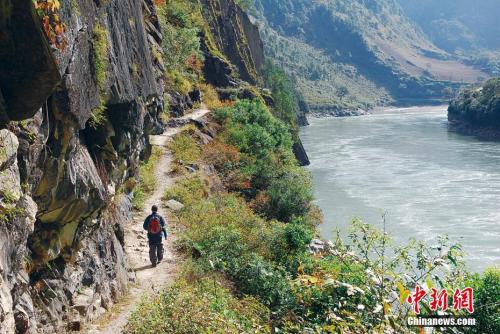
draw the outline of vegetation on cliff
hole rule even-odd
[[[498,129],[500,125],[500,77],[488,80],[482,88],[466,89],[461,91],[457,98],[452,101],[448,109],[448,117],[451,122],[461,122],[476,127],[480,127]]]

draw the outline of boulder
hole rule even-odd
[[[184,207],[185,206],[181,203],[173,199],[169,200],[165,203],[166,207],[172,210],[173,211],[179,211],[183,209]]]

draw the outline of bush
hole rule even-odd
[[[208,194],[208,191],[206,185],[199,174],[195,174],[178,181],[176,185],[171,188],[167,189],[163,197],[164,200],[168,200],[173,199],[182,203],[185,205],[189,205],[201,200]]]
[[[309,175],[302,169],[297,168],[289,171],[282,177],[274,179],[270,184],[266,192],[269,197],[269,202],[268,209],[265,213],[268,218],[275,219],[285,222],[289,222],[295,217],[300,217],[306,214],[310,208],[310,204],[313,198],[311,181]]]
[[[258,100],[251,101],[247,100],[243,100],[236,103],[233,108],[224,108],[220,109],[215,112],[215,119],[221,123],[228,122],[226,137],[229,143],[235,145],[243,153],[252,155],[257,157],[261,157],[281,150],[286,151],[291,151],[292,143],[291,137],[285,125],[280,121],[273,117],[267,108]]]
[[[163,38],[162,41],[163,57],[167,70],[167,76],[171,81],[173,88],[184,93],[188,93],[192,88],[192,82],[198,82],[201,69],[200,65],[202,56],[200,49],[199,29],[196,23],[195,10],[196,5],[192,2],[184,0],[173,0],[162,4],[157,4],[157,10]]]
[[[273,105],[272,110],[274,115],[286,124],[294,136],[298,136],[298,131],[297,116],[299,112],[299,103],[300,95],[295,89],[293,85],[289,80],[285,72],[268,61],[265,65],[264,71],[265,83],[271,89],[273,101]]]
[[[300,253],[306,251],[313,238],[314,234],[312,230],[307,226],[304,225],[300,220],[296,218],[291,224],[286,225],[284,232],[284,237],[287,243],[287,247],[290,252],[295,253]]]
[[[294,299],[287,275],[283,270],[276,267],[259,256],[251,255],[249,257],[241,258],[237,264],[229,274],[232,279],[240,291],[246,294],[257,296],[261,302],[268,306],[275,312],[283,312],[291,307],[294,303]]]
[[[468,330],[467,333],[500,333],[500,327],[500,269],[499,267],[487,269],[482,276],[478,274],[472,276],[467,283],[467,286],[470,286],[474,288],[474,303],[475,311],[474,316],[477,322],[475,327]]]

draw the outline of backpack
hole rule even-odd
[[[162,230],[159,216],[158,216],[155,215],[150,218],[148,228],[148,233],[153,235],[161,233]]]

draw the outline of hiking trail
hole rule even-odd
[[[133,221],[125,226],[125,251],[127,255],[130,268],[134,269],[135,283],[131,283],[128,294],[120,301],[112,307],[112,309],[92,323],[83,331],[90,334],[117,334],[122,333],[130,316],[143,296],[154,295],[172,283],[179,269],[178,264],[180,257],[173,248],[173,241],[176,237],[176,229],[172,224],[173,220],[171,212],[163,205],[162,198],[166,190],[175,184],[175,177],[171,176],[172,153],[166,147],[170,140],[182,130],[182,126],[192,120],[200,119],[210,112],[202,103],[201,108],[182,117],[173,119],[169,124],[177,124],[166,128],[163,134],[150,137],[151,145],[164,147],[164,152],[158,161],[154,172],[157,183],[154,193],[147,198],[142,212],[135,212]],[[151,208],[154,204],[158,205],[160,214],[167,220],[168,238],[164,243],[164,260],[153,269],[149,260],[149,248],[146,233],[143,229],[143,221],[151,212]]]

